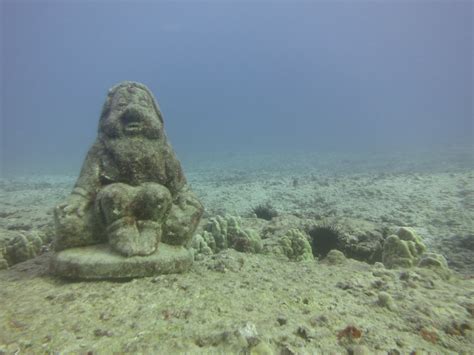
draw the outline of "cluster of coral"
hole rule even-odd
[[[50,235],[44,232],[34,230],[28,231],[0,230],[0,269],[4,269],[8,267],[35,257],[39,254],[46,248],[45,246],[51,239]]]
[[[329,263],[337,263],[347,257],[370,263],[381,262],[387,268],[395,268],[424,267],[431,268],[443,277],[449,277],[450,273],[446,260],[442,255],[425,251],[426,247],[421,238],[411,227],[400,227],[392,231],[385,228],[378,228],[374,225],[363,221],[343,220],[337,226],[326,221],[316,224],[302,222],[298,227],[291,223],[285,223],[285,216],[281,216],[278,220],[266,221],[266,226],[259,231],[249,227],[244,227],[242,218],[234,216],[218,216],[209,218],[206,224],[194,237],[191,243],[196,259],[200,259],[204,256],[214,254],[228,248],[243,252],[260,253],[284,258],[290,261],[310,261],[319,258]]]
[[[262,250],[262,240],[255,230],[248,228],[242,228],[241,223],[241,218],[233,216],[219,216],[210,218],[202,234],[197,234],[193,239],[192,246],[196,251],[198,255],[203,254],[207,255],[215,253],[228,248],[232,248],[238,251],[257,253]]]
[[[241,252],[260,253],[286,257],[288,260],[295,261],[313,260],[312,249],[307,237],[305,233],[296,228],[288,230],[285,234],[275,240],[273,238],[262,240],[258,232],[251,228],[242,228],[242,218],[234,216],[217,216],[209,219],[207,224],[203,229],[202,233],[196,234],[193,239],[192,246],[198,259],[203,255],[209,255],[230,248],[234,249]]]
[[[442,255],[430,252],[426,252],[426,247],[421,238],[412,228],[405,227],[401,227],[395,233],[390,235],[386,238],[383,246],[382,259],[383,264],[388,268],[397,268],[395,267],[407,268],[415,266],[433,269],[436,272],[442,277],[449,278],[451,273],[446,260]]]

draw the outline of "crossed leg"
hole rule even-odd
[[[154,253],[161,239],[162,230],[161,226],[171,207],[171,195],[167,188],[155,183],[146,183],[136,187],[121,183],[115,183],[106,186],[99,192],[96,198],[96,209],[106,227],[106,232],[109,243],[114,250],[125,256],[148,255]]]

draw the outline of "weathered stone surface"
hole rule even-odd
[[[123,82],[111,88],[103,108],[99,123],[98,137],[86,156],[80,175],[70,196],[55,208],[55,224],[56,228],[55,249],[59,251],[70,248],[107,243],[112,251],[124,257],[129,257],[153,255],[157,257],[162,254],[158,252],[162,245],[188,246],[203,213],[203,207],[187,184],[180,164],[164,132],[162,115],[159,107],[148,88],[141,84],[132,82]],[[126,269],[117,266],[118,270]],[[59,273],[64,275],[62,268]]]
[[[58,275],[69,278],[86,279],[119,279],[126,278],[145,277],[160,274],[179,273],[187,271],[192,266],[193,260],[192,252],[181,246],[173,246],[162,244],[155,253],[147,256],[140,256],[126,257],[114,252],[108,244],[100,244],[91,246],[81,247],[64,250],[54,255],[51,260],[51,269]]]

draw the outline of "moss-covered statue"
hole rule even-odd
[[[186,246],[192,237],[202,215],[203,207],[186,182],[182,169],[164,132],[162,114],[152,94],[146,86],[133,82],[123,82],[110,89],[101,114],[97,138],[87,155],[79,177],[71,194],[65,201],[57,206],[55,212],[56,236],[55,245],[56,251],[76,247],[107,243],[112,251],[124,257],[143,256],[159,253],[161,244],[176,246]]]

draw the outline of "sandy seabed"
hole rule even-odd
[[[203,226],[210,217],[218,215],[240,216],[244,227],[259,228],[271,222],[257,219],[252,213],[254,206],[269,202],[278,212],[280,221],[315,218],[352,219],[388,226],[408,226],[414,228],[423,239],[429,250],[446,256],[453,274],[448,280],[426,268],[390,269],[349,259],[335,265],[319,260],[308,262],[292,262],[268,255],[242,253],[229,249],[196,261],[191,271],[185,274],[160,276],[123,282],[71,282],[51,276],[47,270],[51,251],[0,272],[0,353],[45,353],[52,352],[107,353],[111,352],[156,353],[238,353],[273,354],[351,353],[355,354],[472,353],[474,348],[473,320],[474,308],[474,167],[472,151],[454,150],[440,153],[373,155],[312,154],[252,155],[225,154],[182,159],[188,180],[206,208]],[[7,230],[51,230],[52,208],[70,192],[76,176],[72,174],[59,176],[36,175],[1,179],[0,184],[0,228]]]

